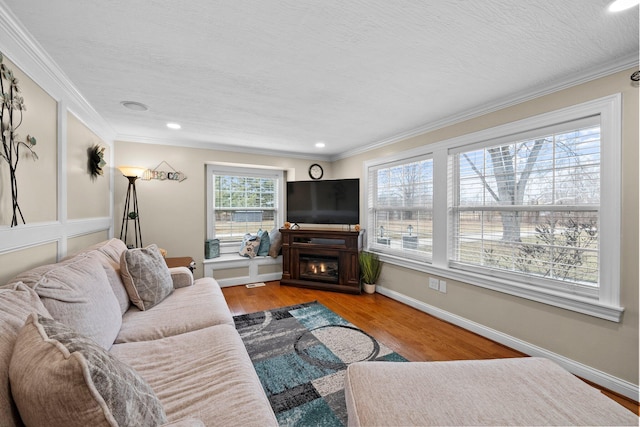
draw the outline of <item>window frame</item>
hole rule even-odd
[[[215,239],[215,215],[214,198],[215,184],[214,175],[234,175],[250,177],[267,178],[275,178],[277,181],[276,189],[277,193],[277,199],[274,218],[276,226],[283,223],[285,196],[284,189],[285,183],[284,171],[279,169],[273,169],[262,167],[233,166],[214,164],[206,164],[206,221],[207,239]],[[241,242],[241,238],[237,240],[221,242],[220,244],[221,248],[228,247],[236,247]]]
[[[370,215],[375,208],[372,198],[376,198],[378,188],[375,176],[379,170],[392,168],[399,166],[406,166],[413,163],[417,163],[425,161],[430,162],[433,169],[433,160],[431,154],[424,154],[414,157],[405,157],[399,160],[385,162],[371,166],[367,172],[367,184],[371,178],[374,177],[371,183],[371,188],[368,184],[364,187],[367,194],[366,205],[367,219],[367,228],[372,231],[371,236],[377,235],[377,229],[371,225],[376,221]],[[402,259],[406,258],[421,262],[431,262],[433,252],[421,251],[406,249],[404,247],[393,249],[390,246],[388,254]],[[372,239],[369,248],[374,251],[384,248],[385,244],[380,244],[377,239]],[[411,210],[417,212],[421,209],[411,209],[398,207],[398,211],[404,212]],[[424,209],[422,210],[430,212],[433,217],[433,206]],[[433,182],[433,174],[432,176],[432,184]]]
[[[369,170],[385,163],[394,162],[426,155],[433,156],[433,256],[431,262],[419,261],[398,257],[371,246],[367,238],[366,249],[377,252],[382,260],[388,263],[462,282],[616,322],[620,322],[624,308],[620,306],[621,200],[621,189],[622,95],[618,93],[613,95],[460,136],[397,153],[387,157],[365,161],[363,165],[364,186],[366,197],[365,204],[369,207]],[[489,141],[595,115],[600,115],[601,149],[601,162],[600,185],[601,190],[599,235],[600,241],[599,262],[600,266],[599,293],[597,299],[532,285],[524,281],[518,282],[496,275],[480,274],[476,272],[452,268],[450,264],[452,245],[450,234],[449,187],[449,152],[483,144],[489,145]],[[369,211],[365,208],[363,222],[369,225]]]
[[[460,167],[456,162],[458,155],[503,145],[514,145],[521,141],[534,139],[546,135],[554,135],[566,133],[578,128],[585,128],[600,127],[601,117],[597,115],[561,123],[518,134],[507,136],[498,140],[492,140],[477,144],[456,147],[449,150],[449,193],[450,235],[451,251],[449,255],[449,266],[456,269],[476,271],[498,276],[508,280],[514,280],[529,284],[563,292],[572,293],[589,297],[598,297],[600,288],[599,284],[600,276],[596,287],[585,283],[558,280],[533,274],[528,274],[521,272],[465,262],[454,259],[454,254],[459,243],[456,239],[459,232],[456,221],[456,216],[468,211],[498,212],[511,211],[518,211],[522,213],[541,212],[595,212],[600,219],[600,204],[589,204],[565,205],[556,203],[536,205],[525,204],[513,206],[514,205],[488,204],[480,203],[475,205],[459,204],[459,177],[457,173]]]

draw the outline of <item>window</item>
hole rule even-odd
[[[207,165],[208,183],[207,187],[208,225],[208,238],[218,238],[222,243],[239,242],[247,232],[255,234],[260,228],[269,231],[282,222],[282,199],[283,173],[279,171],[245,168],[237,168]]]
[[[621,142],[621,95],[617,94],[608,97],[425,146],[384,158],[367,161],[364,166],[367,194],[366,222],[368,230],[367,249],[379,253],[382,261],[618,322],[623,310],[620,306]]]
[[[372,247],[387,253],[419,260],[430,260],[432,251],[432,217],[433,195],[433,160],[428,157],[410,159],[372,167],[369,171],[368,226],[371,235],[370,240]]]
[[[601,144],[599,115],[543,129],[535,130],[531,136],[511,137],[500,143],[488,142],[486,147],[452,149],[450,161],[451,180],[449,184],[452,193],[450,206],[452,251],[449,263],[455,268],[497,273],[516,274],[518,279],[555,289],[561,288],[565,291],[590,296],[597,296],[599,277],[600,154]]]

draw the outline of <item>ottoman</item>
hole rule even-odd
[[[507,425],[638,425],[638,416],[604,395],[598,390],[588,385],[555,363],[546,358],[524,358],[439,362],[359,362],[348,367],[345,379],[345,393],[349,426]]]

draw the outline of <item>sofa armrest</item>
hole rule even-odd
[[[193,275],[189,268],[185,267],[174,267],[169,269],[173,282],[174,289],[176,289],[193,285],[194,281]]]

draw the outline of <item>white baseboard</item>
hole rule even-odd
[[[638,385],[616,377],[535,345],[487,327],[462,317],[425,303],[421,301],[378,285],[376,291],[386,296],[443,320],[461,327],[465,329],[531,356],[547,358],[554,361],[575,375],[627,397],[637,402],[639,398],[639,389]]]

